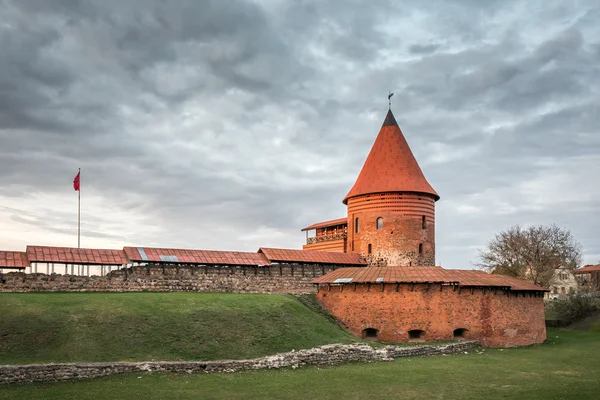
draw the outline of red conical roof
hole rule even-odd
[[[354,185],[342,202],[346,205],[349,198],[366,194],[388,192],[419,192],[433,195],[437,202],[439,196],[427,181],[420,168],[390,109],[387,115],[382,127]]]

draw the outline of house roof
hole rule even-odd
[[[378,135],[354,185],[345,197],[342,203],[347,204],[348,199],[356,196],[373,193],[396,192],[415,192],[433,195],[437,202],[439,196],[426,179],[419,166],[404,136],[397,123],[391,109],[387,115]]]
[[[572,270],[571,272],[574,274],[583,274],[593,272],[600,271],[600,264],[596,264],[598,265],[588,265],[584,266],[581,268]]]
[[[407,266],[387,267],[345,268],[340,268],[314,280],[314,284],[328,284],[337,283],[341,284],[354,283],[437,283],[454,284],[467,287],[490,287],[507,288],[511,290],[540,291],[548,290],[524,280],[503,275],[492,275],[482,271],[462,270],[449,270],[436,266],[432,267],[426,266]]]
[[[206,250],[171,249],[167,248],[131,247],[125,247],[124,250],[128,258],[133,262],[179,263],[186,264],[221,265],[249,265],[256,266],[269,264],[268,260],[263,254],[252,252],[222,251]]]
[[[44,246],[27,246],[27,255],[30,262],[70,263],[77,264],[104,265],[120,265],[127,264],[128,261],[123,250],[101,249],[90,249]]]
[[[345,218],[341,218],[320,222],[316,223],[301,229],[301,231],[305,231],[315,229],[330,227],[342,225],[347,225],[347,217],[343,217]]]
[[[10,251],[0,251],[0,268],[13,269],[23,269],[30,266],[29,260],[26,252]]]
[[[366,265],[366,261],[357,253],[344,253],[320,251],[313,251],[289,249],[267,248],[260,248],[259,252],[263,253],[271,262],[311,263],[320,264],[351,265]]]

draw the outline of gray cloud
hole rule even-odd
[[[249,250],[262,246],[300,247],[304,236],[298,229],[317,221],[345,215],[341,201],[355,179],[385,116],[388,89],[395,92],[393,110],[428,179],[439,193],[437,237],[439,259],[448,267],[470,267],[477,251],[494,233],[516,223],[557,223],[571,229],[584,245],[587,262],[600,261],[600,246],[593,235],[598,224],[597,188],[589,184],[600,171],[599,112],[600,29],[596,24],[600,11],[592,0],[578,3],[509,1],[406,2],[402,6],[390,1],[337,3],[316,1],[280,2],[158,1],[0,1],[0,205],[0,247],[42,239],[55,245],[74,234],[71,179],[82,167],[85,240],[112,246],[131,244]]]
[[[429,54],[434,52],[438,49],[440,48],[440,44],[414,44],[409,46],[409,52],[412,54]]]

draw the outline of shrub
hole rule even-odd
[[[573,321],[584,318],[594,313],[600,311],[600,292],[579,292],[563,296],[557,298],[548,302],[546,306],[548,312],[557,316],[561,319],[569,320]]]

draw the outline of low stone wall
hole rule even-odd
[[[403,357],[410,357],[460,353],[478,346],[478,341],[463,341],[444,345],[424,345],[403,347],[397,346],[388,346],[380,348],[374,348],[365,344],[343,345],[338,344],[328,345],[306,350],[293,351],[255,359],[245,360],[166,362],[129,362],[95,363],[44,364],[22,365],[0,365],[0,384],[52,381],[69,381],[92,378],[124,373],[156,372],[193,373],[235,372],[245,370],[271,369],[287,367],[296,368],[306,365],[328,365],[349,362],[388,361]]]
[[[0,283],[0,292],[139,292],[143,291],[158,292],[188,291],[197,292],[273,293],[286,293],[315,292],[312,280],[334,270],[335,266],[306,265],[305,266],[283,264],[260,267],[182,266],[138,266],[111,272],[106,276],[83,276],[52,274],[29,274],[14,272],[3,274]]]

